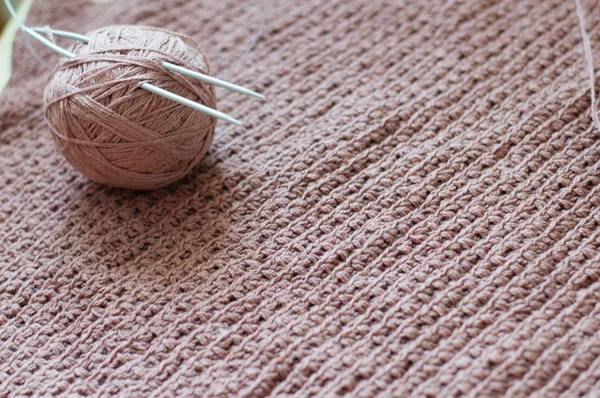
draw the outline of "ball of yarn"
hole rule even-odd
[[[213,86],[164,69],[161,64],[166,61],[206,74],[210,74],[209,62],[192,38],[162,29],[138,26],[110,26],[88,33],[89,43],[76,43],[71,50],[76,58],[62,60],[50,77],[44,96],[46,106],[45,115],[58,149],[72,165],[91,180],[111,186],[136,189],[153,189],[167,185],[188,173],[206,153],[213,139],[216,120],[212,117],[142,89],[138,84],[146,82],[210,107],[216,109],[216,94]]]

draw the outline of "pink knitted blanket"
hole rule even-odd
[[[214,143],[204,161],[181,182],[151,193],[108,188],[86,180],[56,152],[43,116],[42,95],[49,72],[28,53],[22,33],[16,41],[14,78],[0,98],[0,396],[269,396],[491,396],[572,396],[600,393],[600,137],[590,128],[588,83],[574,2],[562,0],[400,1],[272,1],[263,39],[228,79],[268,95],[266,104],[219,89],[219,109],[246,122],[243,128],[219,122]],[[117,23],[152,25],[192,35],[203,47],[217,72],[226,69],[243,51],[260,22],[261,0],[84,2],[75,0],[35,1],[28,23],[82,32]],[[596,54],[600,52],[600,9],[586,2],[589,35]],[[54,64],[57,56],[33,43],[47,62]]]

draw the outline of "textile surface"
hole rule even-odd
[[[105,187],[85,179],[57,153],[43,115],[42,95],[49,72],[28,53],[23,35],[19,35],[14,52],[15,75],[0,99],[0,396],[8,396],[316,396],[499,396],[575,396],[600,392],[600,197],[599,136],[591,127],[589,89],[574,2],[561,0],[401,1],[280,1],[271,2],[263,39],[228,79],[267,95],[265,103],[219,89],[219,110],[245,121],[244,128],[219,122],[212,147],[201,163],[183,180],[158,191],[140,192]],[[218,74],[242,53],[257,28],[261,14],[261,2],[225,1],[92,2],[49,0],[35,2],[28,23],[84,32],[111,24],[143,24],[185,33],[197,39]],[[588,29],[595,54],[600,52],[600,9],[586,2]],[[34,43],[43,58],[53,65],[57,57]]]

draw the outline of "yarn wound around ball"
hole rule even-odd
[[[89,43],[76,42],[70,51],[76,55],[73,59],[62,59],[50,77],[44,95],[46,118],[58,149],[73,166],[93,181],[116,187],[147,190],[159,188],[174,182],[190,172],[206,153],[213,139],[216,122],[215,118],[139,88],[140,83],[147,82],[214,109],[217,101],[214,86],[168,70],[161,66],[166,61],[207,75],[211,74],[208,60],[192,38],[178,33],[152,27],[120,25],[105,27],[87,34]]]

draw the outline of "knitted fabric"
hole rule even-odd
[[[67,395],[142,397],[227,396],[423,396],[574,395],[600,393],[600,141],[591,127],[589,90],[574,2],[561,0],[403,1],[277,1],[272,2],[265,32],[248,58],[228,79],[267,95],[266,103],[218,89],[220,110],[244,120],[245,128],[219,122],[210,151],[200,164],[179,182],[158,191],[140,192],[110,188],[88,181],[57,153],[43,114],[42,97],[48,72],[27,53],[23,34],[16,39],[14,78],[0,98],[0,396]],[[240,56],[261,18],[261,3],[227,1],[91,2],[49,0],[35,2],[28,23],[82,32],[117,23],[152,25],[187,34],[199,41],[217,74]],[[589,33],[595,54],[600,53],[600,9],[585,2]],[[41,48],[43,58],[54,64],[56,56]]]

